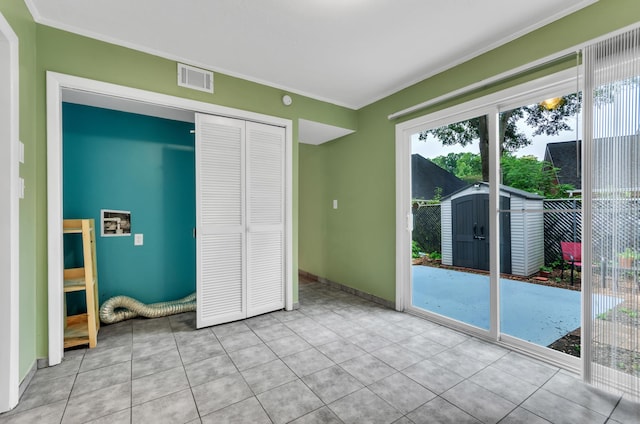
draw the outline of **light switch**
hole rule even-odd
[[[21,142],[19,142],[18,146],[19,146],[18,150],[19,152],[19,162],[24,164],[24,144]]]
[[[335,199],[333,201],[333,209],[338,209],[338,201],[339,200]]]
[[[134,244],[135,246],[139,246],[143,245],[143,234],[135,234],[134,237]]]
[[[20,177],[18,180],[18,194],[20,199],[24,199],[25,193],[25,183],[24,179]]]

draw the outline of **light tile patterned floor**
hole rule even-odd
[[[97,349],[67,351],[62,365],[38,370],[16,409],[0,416],[0,423],[252,423],[382,423],[613,423],[640,423],[640,405],[585,385],[569,373],[416,317],[392,311],[317,282],[300,281],[300,310],[289,312],[281,311],[241,321],[195,331],[195,315],[191,313],[152,320],[137,319],[101,328]]]

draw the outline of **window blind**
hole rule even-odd
[[[635,401],[640,399],[640,166],[640,29],[635,29],[584,47],[585,94],[584,103],[585,170],[584,187],[584,248],[583,274],[586,278],[583,293],[584,312],[583,323],[584,377],[593,385],[624,393]],[[594,315],[595,306],[605,312]]]

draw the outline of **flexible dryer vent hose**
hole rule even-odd
[[[111,298],[104,302],[100,309],[99,314],[101,322],[108,324],[115,323],[136,317],[141,316],[148,318],[157,318],[196,310],[196,293],[192,293],[184,298],[172,301],[149,304],[142,303],[137,300],[127,296],[116,296]]]

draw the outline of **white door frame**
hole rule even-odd
[[[9,154],[0,155],[0,341],[0,412],[7,411],[17,405],[19,396],[19,193],[18,189],[19,179],[19,67],[18,38],[2,14],[0,12],[0,148]]]
[[[288,311],[293,308],[293,265],[292,172],[293,147],[292,120],[222,106],[143,90],[47,71],[47,161],[48,225],[48,278],[49,364],[54,365],[61,362],[63,355],[63,286],[62,189],[62,120],[61,107],[63,90],[76,90],[140,102],[145,104],[166,107],[188,111],[236,118],[284,127],[286,140],[286,257],[285,306]]]
[[[411,301],[412,287],[411,254],[411,237],[413,217],[411,207],[411,135],[421,131],[486,114],[491,114],[494,118],[498,112],[520,106],[528,101],[534,101],[540,98],[550,97],[576,89],[576,70],[569,69],[448,108],[396,124],[396,143],[395,147],[396,161],[396,309],[400,311],[409,311],[481,338],[498,343],[559,366],[576,371],[580,371],[580,360],[500,333],[498,316],[499,298],[498,283],[499,233],[497,184],[491,184],[490,225],[493,230],[490,235],[491,255],[491,309],[490,313],[491,325],[489,331],[481,330],[459,322],[412,306]],[[498,181],[498,150],[494,142],[490,143],[491,167],[490,180]],[[493,127],[494,135],[497,128],[494,122]]]

